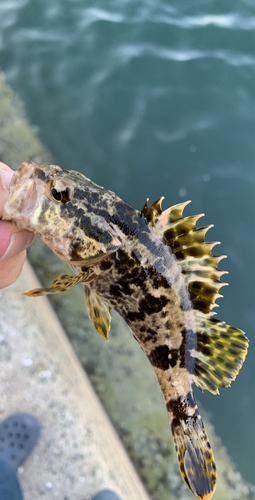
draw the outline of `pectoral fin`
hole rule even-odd
[[[52,284],[50,288],[40,288],[34,289],[26,293],[20,294],[23,296],[36,297],[55,293],[59,293],[65,291],[69,289],[77,284],[84,282],[90,282],[94,279],[95,275],[94,274],[93,269],[88,269],[87,272],[80,273],[79,275],[63,275],[56,278]]]
[[[96,330],[101,336],[108,340],[109,333],[111,321],[111,308],[97,296],[96,292],[92,289],[86,286],[85,287],[85,301],[88,313],[90,318],[93,323]]]

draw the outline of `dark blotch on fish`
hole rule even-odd
[[[170,351],[168,346],[166,345],[162,345],[155,347],[151,352],[150,356],[150,360],[153,365],[154,366],[164,371],[168,370],[169,366],[169,358],[171,351]]]

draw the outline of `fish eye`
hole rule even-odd
[[[62,193],[54,188],[52,188],[51,193],[55,201],[61,201],[62,197]]]
[[[61,203],[64,204],[71,200],[72,196],[72,190],[68,187],[62,190],[56,188],[54,183],[51,181],[47,187],[46,189],[46,193],[48,197],[48,198],[57,203]]]

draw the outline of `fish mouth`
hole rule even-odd
[[[10,186],[10,191],[4,208],[3,219],[12,222],[19,227],[29,229],[33,229],[29,226],[29,222],[28,220],[31,215],[36,209],[38,202],[38,193],[37,184],[34,178],[33,172],[37,164],[33,162],[23,162],[17,169],[12,178]]]

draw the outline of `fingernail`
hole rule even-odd
[[[9,188],[12,177],[14,173],[15,172],[2,170],[0,168],[0,175],[2,183],[3,186],[6,191],[9,192]]]
[[[16,231],[16,232],[12,234],[11,239],[9,245],[3,255],[0,259],[0,261],[6,260],[11,258],[27,248],[32,242],[35,236],[34,233],[26,230],[22,230],[20,231]]]

